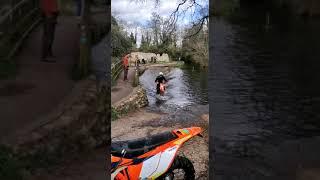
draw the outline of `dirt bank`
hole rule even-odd
[[[157,113],[149,111],[144,108],[132,113],[131,113],[124,117],[112,122],[111,125],[112,132],[111,133],[112,141],[133,139],[143,137],[178,128],[190,127],[191,126],[200,126],[206,130],[208,126],[208,115],[204,114],[200,115],[192,124],[184,125],[177,123],[174,125],[170,123],[163,121],[163,118],[166,119],[167,114],[163,113]],[[182,153],[192,161],[194,165],[197,179],[208,179],[208,161],[209,157],[208,148],[208,144],[209,140],[208,131],[203,131],[204,138],[196,137],[192,139],[183,146],[179,153]]]

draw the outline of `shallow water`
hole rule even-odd
[[[149,103],[147,109],[151,111],[155,111],[160,112],[168,114],[162,118],[158,123],[167,124],[171,124],[184,123],[186,126],[186,123],[195,124],[197,123],[196,119],[200,117],[198,116],[209,112],[208,97],[207,71],[198,69],[187,65],[181,68],[172,68],[168,69],[164,68],[154,68],[146,70],[140,78],[140,83],[146,90]],[[166,77],[168,81],[167,86],[164,97],[158,98],[156,95],[156,88],[155,79],[160,71],[164,72]]]

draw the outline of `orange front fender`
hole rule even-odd
[[[173,131],[179,138],[173,143],[179,145],[180,145],[184,143],[193,137],[197,135],[200,135],[201,131],[202,133],[202,128],[200,127],[189,127],[191,128],[178,129]]]

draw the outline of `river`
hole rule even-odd
[[[149,103],[147,108],[149,111],[160,112],[168,114],[167,116],[163,116],[163,120],[174,125],[178,123],[184,124],[185,126],[190,125],[197,125],[198,121],[194,118],[199,118],[201,114],[205,114],[209,112],[208,97],[208,71],[204,69],[199,69],[198,67],[194,67],[190,65],[185,65],[181,67],[161,68],[150,68],[146,70],[140,78],[140,83],[146,91]],[[168,80],[167,87],[163,100],[156,97],[156,88],[155,79],[158,75],[160,71],[164,72],[165,76]]]
[[[215,174],[215,180],[241,179],[245,180],[276,179],[295,179],[297,173],[309,168],[319,168],[320,160],[320,72],[320,33],[320,20],[306,20],[285,18],[271,14],[269,29],[265,25],[265,13],[260,8],[259,12],[243,12],[236,17],[230,18],[212,18],[213,26],[211,32],[213,39],[210,49],[211,59],[209,72],[210,130],[214,137],[210,139],[212,161]]]

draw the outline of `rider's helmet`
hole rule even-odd
[[[163,75],[163,73],[161,72],[159,72],[159,75]]]

